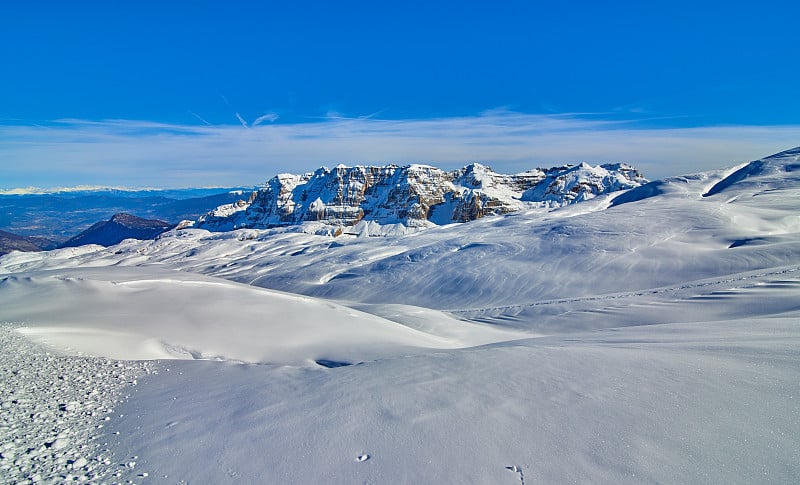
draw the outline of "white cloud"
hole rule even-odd
[[[252,126],[257,126],[265,122],[274,122],[278,120],[279,116],[277,113],[271,113],[267,113],[256,118],[252,124]]]
[[[625,161],[639,167],[650,179],[730,166],[800,145],[800,126],[717,126],[693,128],[643,128],[635,122],[603,119],[593,115],[536,115],[494,110],[476,116],[417,120],[384,120],[372,118],[333,118],[307,123],[261,123],[275,119],[259,117],[246,131],[237,126],[178,125],[145,121],[119,120],[90,121],[70,119],[54,121],[46,127],[14,125],[0,125],[0,188],[27,186],[60,186],[77,184],[172,187],[251,184],[261,183],[276,173],[310,171],[321,165],[422,162],[453,169],[472,161],[486,163],[501,172],[514,173],[535,167],[580,161],[599,162]]]

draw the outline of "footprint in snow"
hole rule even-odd
[[[525,485],[525,481],[524,474],[522,469],[523,468],[516,465],[515,465],[504,467],[508,470],[519,474],[520,481],[521,485]]]

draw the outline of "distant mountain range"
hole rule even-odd
[[[61,243],[100,221],[105,221],[115,214],[126,213],[149,219],[156,219],[175,224],[183,220],[193,220],[220,205],[232,203],[252,192],[254,188],[238,188],[151,190],[122,190],[116,189],[76,190],[65,192],[22,194],[0,194],[0,229],[21,236],[32,236],[41,237]]]

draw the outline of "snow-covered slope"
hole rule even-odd
[[[117,468],[98,460],[63,466],[58,476],[120,473],[119,480],[224,483],[797,483],[800,479],[800,420],[800,178],[800,148],[740,167],[672,178],[554,209],[534,208],[393,237],[323,236],[284,227],[213,232],[201,229],[173,230],[152,241],[126,241],[113,247],[87,246],[40,253],[14,253],[0,258],[0,320],[19,322],[15,333],[59,351],[122,358],[158,357],[172,360],[149,364],[148,372],[98,430],[99,416],[53,414],[52,428],[84,429],[112,452]],[[20,464],[0,458],[19,477],[29,476],[35,468],[21,444],[13,447]],[[60,455],[46,446],[54,437],[30,439],[38,460],[51,459],[57,472]],[[58,409],[57,397],[36,394],[28,397]],[[20,361],[38,363],[39,355],[26,347]],[[14,426],[0,428],[5,442],[12,442]]]
[[[426,165],[336,167],[332,170],[324,167],[304,175],[281,174],[273,178],[247,201],[219,207],[198,220],[196,227],[217,231],[238,228],[266,228],[310,222],[319,222],[332,227],[329,232],[341,233],[343,229],[360,221],[372,221],[381,225],[400,224],[410,227],[424,227],[429,225],[471,221],[487,215],[500,215],[534,205],[557,207],[591,198],[604,193],[635,187],[646,181],[636,169],[624,164],[610,164],[593,167],[587,164],[535,170],[515,175],[499,174],[480,164],[471,164],[459,170],[448,172]]]
[[[253,287],[219,279],[155,268],[126,267],[109,272],[106,268],[81,268],[33,274],[9,275],[2,279],[2,316],[5,320],[31,323],[21,332],[59,347],[71,347],[87,353],[115,358],[156,359],[187,358],[232,360],[240,362],[309,365],[327,361],[352,363],[397,355],[413,354],[420,349],[464,347],[521,337],[521,332],[508,332],[483,326],[464,323],[433,312],[425,318],[432,323],[422,331],[413,324],[403,324],[330,302]],[[447,326],[460,327],[461,333],[447,332]]]

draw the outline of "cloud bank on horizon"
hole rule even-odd
[[[322,165],[354,164],[425,163],[452,170],[473,161],[486,164],[501,172],[514,173],[540,167],[584,161],[592,163],[625,162],[637,166],[651,179],[731,166],[800,145],[800,125],[764,126],[647,127],[634,120],[604,119],[595,115],[567,114],[526,114],[495,109],[475,116],[424,119],[390,120],[367,117],[355,118],[333,117],[309,123],[276,123],[277,113],[262,117],[249,124],[242,118],[241,125],[191,125],[129,120],[95,121],[68,119],[33,125],[7,123],[0,126],[0,159],[6,161],[0,188],[95,185],[173,187],[256,185],[281,172],[308,172]]]

